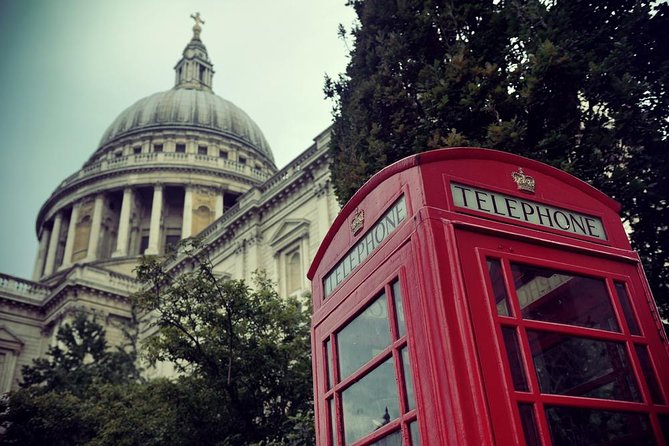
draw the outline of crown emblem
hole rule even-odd
[[[531,193],[535,193],[535,179],[532,177],[524,173],[522,168],[519,168],[517,172],[513,172],[511,175],[514,181],[517,185],[518,190],[525,192]]]
[[[363,227],[364,225],[364,211],[360,209],[356,210],[351,221],[351,229],[354,235],[357,235]]]

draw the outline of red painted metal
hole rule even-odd
[[[560,445],[560,414],[587,410],[621,414],[639,422],[638,444],[666,444],[669,415],[669,348],[637,254],[632,250],[619,217],[620,205],[589,185],[561,171],[528,159],[488,149],[455,148],[428,152],[401,160],[373,176],[343,208],[319,249],[308,274],[313,286],[312,343],[317,444],[323,446],[351,444],[364,446],[401,437],[404,445],[414,444],[417,424],[421,445]],[[519,292],[522,280],[516,276],[522,265],[558,271],[557,277],[585,277],[596,281],[610,300],[609,328],[560,320],[576,315],[571,307],[553,307],[553,320],[534,319],[523,312],[551,293],[547,291],[521,310]],[[618,369],[566,392],[547,390],[546,371],[537,372],[559,340],[601,347]],[[497,205],[492,195],[509,198],[512,207],[533,203],[601,221],[607,239],[562,230],[496,212],[479,210],[457,203],[451,187],[453,183],[484,192],[473,196],[482,203]],[[350,345],[339,345],[341,331],[360,318],[382,294],[386,296],[389,340],[372,349],[355,371],[343,377],[336,365],[348,360]],[[387,364],[391,364],[396,382],[379,387],[380,406],[396,415],[372,420],[376,427],[363,423],[365,409],[349,389],[375,389],[378,384],[367,378]],[[487,261],[498,261],[511,315],[499,314]],[[536,181],[535,194],[519,191],[511,174],[521,168]],[[604,383],[623,392],[615,398],[598,394],[579,395]],[[503,333],[517,339],[519,366],[512,362]],[[383,228],[379,226],[401,199],[404,205]],[[524,371],[527,389],[516,390],[515,375]],[[630,303],[627,307],[616,294],[618,287],[627,291]],[[360,346],[377,343],[376,333],[358,342]],[[364,212],[363,229],[351,228],[353,218],[359,224]],[[398,319],[403,312],[406,332],[402,334]],[[629,311],[640,332],[629,327]],[[328,357],[332,368],[333,383],[328,381]],[[601,445],[624,444],[602,439]],[[408,405],[413,388],[415,407]],[[648,351],[648,359],[638,357]]]

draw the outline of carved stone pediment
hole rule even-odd
[[[18,353],[22,350],[24,343],[21,339],[14,334],[7,328],[4,326],[0,326],[0,348],[13,351]]]
[[[292,243],[297,240],[308,235],[309,231],[310,221],[305,219],[287,219],[281,223],[269,242],[274,249],[279,250],[286,246],[288,244]]]

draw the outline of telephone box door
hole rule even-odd
[[[496,444],[501,445],[591,446],[596,445],[668,445],[669,409],[667,405],[669,368],[666,347],[663,343],[637,264],[633,260],[585,253],[460,229],[456,235],[465,289],[472,316],[477,347]]]

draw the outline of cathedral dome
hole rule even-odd
[[[244,142],[252,147],[261,155],[275,162],[269,145],[258,125],[242,110],[231,102],[224,99],[206,89],[178,88],[156,93],[140,100],[122,112],[113,122],[105,132],[100,142],[100,148],[122,137],[145,131],[172,129],[195,129],[213,132]]]

